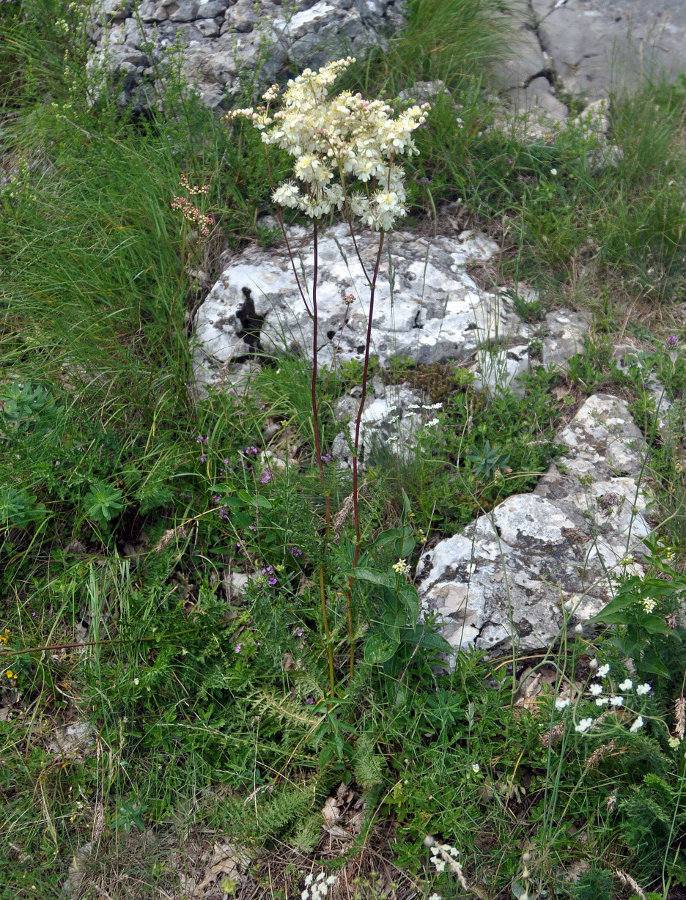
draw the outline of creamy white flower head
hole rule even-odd
[[[592,696],[596,696],[596,697],[601,695],[603,691],[602,684],[594,683],[589,686],[589,692]]]
[[[631,679],[628,678],[618,685],[619,689],[626,692],[631,690],[633,686],[633,683]]]
[[[555,708],[560,711],[569,706],[572,701],[568,698],[557,698],[555,701]]]
[[[644,723],[643,717],[639,715],[636,719],[631,726],[629,730],[631,733],[635,733],[639,731],[643,727]]]
[[[579,722],[575,727],[575,731],[579,733],[583,733],[591,727],[593,723],[593,718],[582,718]]]
[[[277,188],[272,195],[273,202],[278,205],[289,208],[297,208],[302,201],[302,197],[296,184],[292,182],[285,182]]]
[[[609,701],[610,705],[614,707],[619,707],[623,705],[624,701],[623,697],[619,696],[612,696]]]
[[[389,105],[380,100],[365,100],[361,94],[344,91],[331,98],[328,90],[340,73],[355,60],[349,57],[328,64],[317,71],[306,69],[297,78],[291,79],[281,97],[281,108],[271,115],[268,105],[279,96],[275,85],[263,94],[268,106],[233,111],[228,118],[246,117],[261,130],[264,144],[278,146],[294,158],[293,174],[295,181],[276,189],[272,198],[279,205],[300,210],[312,218],[320,218],[348,203],[350,214],[371,228],[381,231],[391,230],[398,218],[406,215],[404,173],[396,160],[403,155],[418,153],[412,134],[425,120],[430,104],[414,105],[396,115]]]
[[[644,683],[637,686],[636,689],[636,694],[639,696],[644,696],[648,694],[652,689],[650,683]]]
[[[605,677],[609,674],[610,670],[610,664],[605,664],[599,668],[597,672],[597,677]]]

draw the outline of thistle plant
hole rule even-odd
[[[317,294],[319,229],[323,218],[340,211],[346,221],[368,288],[367,324],[361,385],[361,395],[355,423],[352,474],[353,517],[355,532],[354,571],[359,561],[361,542],[359,503],[358,454],[362,414],[366,398],[375,292],[386,235],[406,213],[403,169],[398,164],[399,157],[419,153],[411,135],[423,123],[430,104],[414,105],[396,115],[392,107],[380,100],[367,100],[359,93],[345,91],[333,96],[328,92],[339,75],[356,60],[350,57],[329,63],[315,72],[307,68],[300,76],[289,81],[282,95],[276,84],[263,93],[264,104],[255,108],[237,109],[228,114],[229,119],[246,118],[262,132],[274,203],[300,294],[313,326],[311,394],[315,457],[325,495],[325,525],[322,554],[325,559],[331,524],[330,500],[323,466],[317,390],[318,366],[318,315]],[[283,208],[297,210],[313,220],[314,277],[308,297],[297,270],[283,218]],[[355,233],[355,223],[379,232],[379,241],[373,269],[368,271],[359,253]],[[273,182],[268,147],[276,146],[294,157],[292,178],[277,187]],[[319,567],[319,587],[323,625],[327,644],[330,687],[334,692],[334,669],[322,562]],[[347,586],[346,598],[351,677],[356,663],[351,601],[352,577]]]

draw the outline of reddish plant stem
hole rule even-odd
[[[370,296],[362,379],[362,391],[356,418],[355,427],[353,459],[353,512],[356,540],[352,568],[355,569],[358,563],[360,553],[361,539],[359,508],[358,468],[358,454],[362,415],[366,398],[374,305],[376,286],[384,242],[385,233],[381,231],[372,279],[370,283]],[[350,678],[354,673],[354,665],[355,647],[352,622],[351,595],[353,575],[349,580],[346,592],[346,598],[350,644]]]
[[[313,232],[313,254],[314,258],[312,295],[312,314],[313,336],[312,351],[313,355],[311,379],[311,399],[315,452],[316,460],[324,492],[325,502],[325,528],[321,559],[318,567],[320,600],[322,619],[325,634],[329,676],[330,690],[332,697],[335,689],[333,650],[326,606],[326,598],[324,576],[324,559],[326,555],[331,520],[330,499],[324,472],[321,450],[321,441],[319,427],[319,411],[317,397],[318,357],[318,316],[317,293],[318,269],[318,225],[315,220]]]

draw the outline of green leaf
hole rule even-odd
[[[416,587],[408,583],[403,583],[398,592],[407,612],[407,618],[413,625],[416,623],[419,613],[419,599]]]
[[[364,643],[364,660],[369,664],[381,664],[388,661],[397,651],[399,644],[399,640],[393,640],[382,628],[373,628],[368,631]]]
[[[380,533],[372,545],[374,549],[380,549],[397,540],[403,537],[403,533],[404,529],[399,527],[386,530]]]
[[[84,499],[84,511],[86,516],[103,524],[107,524],[119,512],[123,509],[123,495],[121,490],[103,481],[97,480],[91,483],[89,491]]]
[[[617,596],[600,611],[600,613],[588,620],[591,623],[595,622],[615,624],[624,624],[627,620],[626,615],[619,619],[610,620],[608,616],[614,617],[637,602],[637,595],[630,592],[620,591]]]
[[[348,576],[386,587],[395,590],[396,586],[396,577],[394,573],[384,572],[370,568],[360,567],[356,567]]]
[[[449,655],[453,654],[453,649],[446,639],[441,635],[427,626],[419,625],[412,628],[400,628],[400,640],[415,646],[418,644],[422,649],[433,650]]]
[[[663,676],[669,678],[672,674],[669,669],[658,657],[651,654],[650,656],[644,656],[640,662],[640,667],[643,672]]]
[[[640,619],[640,626],[643,627],[648,634],[661,634],[666,635],[670,633],[670,631],[665,622],[661,617],[654,615],[646,615]]]

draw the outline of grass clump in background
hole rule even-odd
[[[683,742],[675,746],[683,688],[683,631],[677,599],[683,573],[684,521],[683,431],[677,422],[684,386],[682,350],[672,359],[663,339],[680,328],[672,302],[683,286],[683,82],[613,99],[610,137],[622,152],[614,165],[596,167],[595,144],[576,131],[527,143],[492,127],[496,113],[483,76],[504,41],[497,5],[462,2],[412,4],[405,34],[361,63],[348,77],[367,94],[396,96],[419,80],[444,82],[410,173],[413,218],[419,224],[458,197],[464,223],[486,228],[503,240],[503,276],[542,285],[542,310],[563,297],[596,312],[596,337],[564,376],[540,371],[527,379],[525,397],[477,395],[462,368],[436,374],[400,361],[386,379],[416,383],[445,408],[409,464],[377,459],[362,497],[370,563],[386,571],[400,556],[414,564],[426,540],[449,534],[512,493],[529,489],[555,454],[554,432],[568,407],[602,385],[631,395],[649,440],[663,542],[652,547],[654,580],[676,586],[664,597],[649,579],[640,590],[679,625],[665,644],[628,616],[592,642],[582,635],[514,667],[476,655],[458,657],[454,672],[439,674],[435,632],[407,633],[389,657],[380,641],[334,700],[326,700],[327,656],[315,586],[321,489],[313,473],[307,367],[296,359],[265,367],[247,396],[190,398],[188,336],[191,315],[221,269],[221,254],[260,235],[256,218],[271,207],[262,146],[247,129],[234,141],[210,111],[172,90],[161,113],[136,118],[95,93],[83,69],[85,40],[72,11],[44,3],[2,6],[3,74],[1,247],[0,526],[3,680],[1,709],[4,882],[11,897],[61,897],[67,877],[74,895],[124,897],[190,896],[204,878],[217,895],[280,897],[303,889],[303,874],[322,868],[337,879],[331,896],[469,896],[629,897],[637,884],[647,897],[677,898],[686,880],[679,848],[685,831]],[[651,682],[650,694],[632,699],[646,725],[575,731],[589,708],[556,709],[555,701],[590,683],[596,655],[611,665],[612,684]],[[208,240],[199,242],[171,204],[183,176],[211,190],[198,201],[215,223]],[[644,382],[649,371],[658,374],[675,408],[671,439],[658,434]],[[639,342],[644,367],[620,376],[606,347],[618,334]],[[450,867],[437,871],[425,835],[458,847],[467,893]],[[335,437],[334,405],[347,383],[336,375],[327,382],[323,416],[324,446]],[[645,657],[629,648],[632,630],[660,650],[668,672],[640,670]],[[370,584],[358,597],[371,628],[382,628],[379,592]],[[263,450],[275,448],[289,459],[288,468],[264,480]],[[334,647],[342,648],[347,624],[340,604],[331,620]],[[331,498],[340,505],[349,487],[329,468]],[[348,571],[350,542],[332,548],[332,565]],[[538,670],[544,689],[527,703],[527,686]],[[278,427],[269,445],[263,434],[267,424]]]

